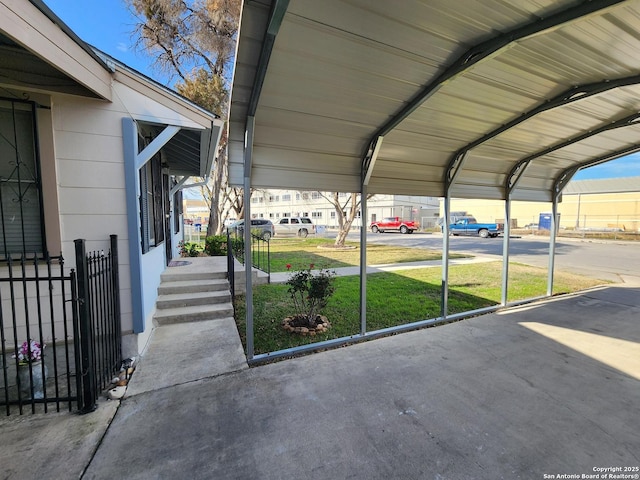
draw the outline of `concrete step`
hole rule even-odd
[[[190,293],[209,292],[225,290],[229,290],[229,282],[225,279],[210,279],[206,280],[183,280],[179,281],[163,282],[158,286],[158,295],[177,294]]]
[[[164,325],[189,322],[194,322],[204,320],[212,320],[233,317],[234,311],[231,303],[217,304],[176,308],[158,309],[154,316],[154,323],[157,325]]]
[[[218,291],[172,294],[158,295],[155,306],[159,309],[175,308],[191,306],[225,303],[231,302],[231,296],[229,290],[222,290]]]
[[[179,272],[169,269],[161,274],[161,282],[188,281],[215,279],[226,279],[227,277],[226,271],[186,271]]]

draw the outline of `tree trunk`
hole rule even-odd
[[[340,229],[336,238],[334,245],[337,247],[344,247],[349,230],[347,229]]]

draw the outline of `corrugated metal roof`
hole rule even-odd
[[[445,0],[386,2],[329,0],[245,1],[240,32],[231,103],[229,139],[230,181],[242,185],[245,173],[244,144],[247,115],[256,116],[250,181],[253,187],[360,191],[362,178],[368,178],[368,192],[436,196],[499,199],[550,201],[577,169],[640,149],[640,123],[633,116],[640,112],[640,0],[578,2],[571,0]],[[384,137],[376,159],[370,157],[378,137]]]
[[[571,195],[580,194],[596,194],[619,193],[640,193],[640,177],[622,177],[620,178],[594,179],[578,180],[570,181],[563,191],[563,194]]]

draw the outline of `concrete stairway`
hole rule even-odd
[[[154,318],[155,325],[149,343],[127,389],[126,397],[239,371],[248,368],[242,344],[233,315],[233,309],[227,276],[226,257],[197,257],[173,261],[161,276]]]
[[[157,325],[162,325],[233,317],[233,309],[226,272],[216,271],[199,271],[195,269],[170,268],[161,275],[161,283],[158,289],[159,295],[156,302],[156,311],[153,322]]]

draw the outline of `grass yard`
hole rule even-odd
[[[358,334],[360,322],[359,315],[359,276],[335,277],[335,291],[323,313],[333,325],[327,333],[305,337],[285,332],[280,325],[283,319],[295,312],[285,284],[273,284],[254,287],[254,342],[256,355],[311,343]],[[367,277],[367,330],[371,331],[437,317],[440,313],[441,268],[422,268],[410,270],[372,274]],[[492,262],[479,264],[449,266],[449,314],[458,313],[499,304],[501,295],[502,262]],[[546,294],[547,270],[519,264],[510,264],[509,279],[510,302]],[[603,283],[602,280],[560,272],[554,274],[554,294],[578,291]],[[245,297],[239,296],[235,300],[236,320],[243,343],[245,343]],[[317,257],[303,257],[302,263],[309,262],[319,266],[324,264],[319,258],[324,258],[325,251]],[[424,256],[424,251],[413,249],[416,254]],[[368,255],[368,263],[373,265],[374,261]],[[332,264],[330,268],[343,265]],[[335,255],[342,252],[327,252]],[[393,263],[388,260],[379,263]]]
[[[313,264],[318,268],[326,268],[330,269],[349,266],[356,266],[360,264],[360,250],[358,242],[347,242],[347,246],[354,247],[347,250],[334,250],[317,248],[322,245],[333,246],[333,240],[321,238],[291,239],[283,238],[271,239],[270,246],[271,272],[282,272],[287,271],[286,265],[291,264],[293,268],[306,268],[309,264]],[[442,256],[439,250],[420,249],[385,245],[369,244],[367,248],[367,264],[372,265],[433,260],[440,260]],[[449,258],[461,258],[466,256],[459,254],[451,254]]]

